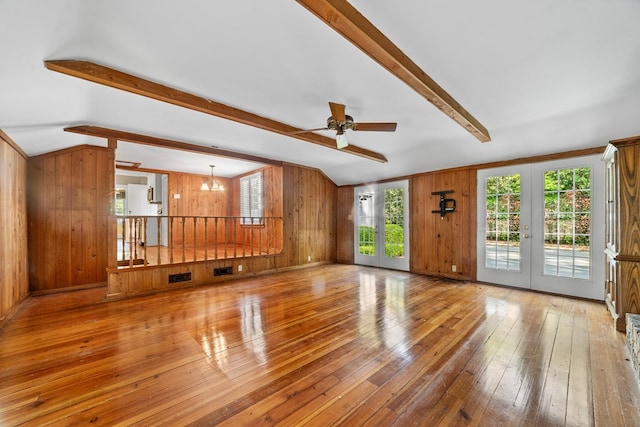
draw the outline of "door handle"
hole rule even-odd
[[[526,239],[530,238],[529,237],[529,234],[524,234],[523,238],[524,237]]]

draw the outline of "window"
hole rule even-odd
[[[259,172],[240,178],[240,207],[241,225],[259,225],[263,223],[263,213],[264,209],[263,198],[263,187],[262,172]]]
[[[591,195],[591,167],[586,167],[577,168],[546,170],[544,176],[544,197],[545,201],[544,214],[544,274],[558,276],[586,279],[590,279]]]

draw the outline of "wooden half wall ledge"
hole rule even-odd
[[[322,146],[383,163],[388,161],[384,155],[358,146],[350,145],[339,150],[334,139],[283,123],[189,93],[88,61],[80,60],[50,60],[44,62],[47,69],[96,83],[203,113],[233,121]]]
[[[296,0],[304,7],[392,74],[405,83],[482,142],[487,142],[491,140],[489,133],[485,127],[467,111],[449,94],[430,77],[400,49],[346,0]]]

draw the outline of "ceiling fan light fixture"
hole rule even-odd
[[[336,136],[336,144],[338,149],[342,149],[348,146],[348,141],[346,136],[342,130],[343,129],[339,129]]]

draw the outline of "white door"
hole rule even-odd
[[[604,218],[603,165],[598,155],[478,171],[478,263],[477,268],[478,280],[566,295],[602,300],[604,296],[604,262],[603,257],[604,237],[603,224]]]
[[[354,191],[354,263],[360,264],[409,271],[408,192],[408,180],[395,182],[357,187]]]
[[[531,180],[529,167],[513,166],[496,169],[479,170],[477,184],[478,209],[477,278],[482,281],[530,289],[531,246],[529,245],[531,233]]]
[[[157,210],[156,205],[150,204],[147,197],[148,186],[143,184],[127,184],[126,197],[127,215],[138,216],[147,216],[156,215]],[[138,243],[153,246],[157,245],[157,223],[155,218],[147,218],[147,220],[136,220],[135,226]]]

